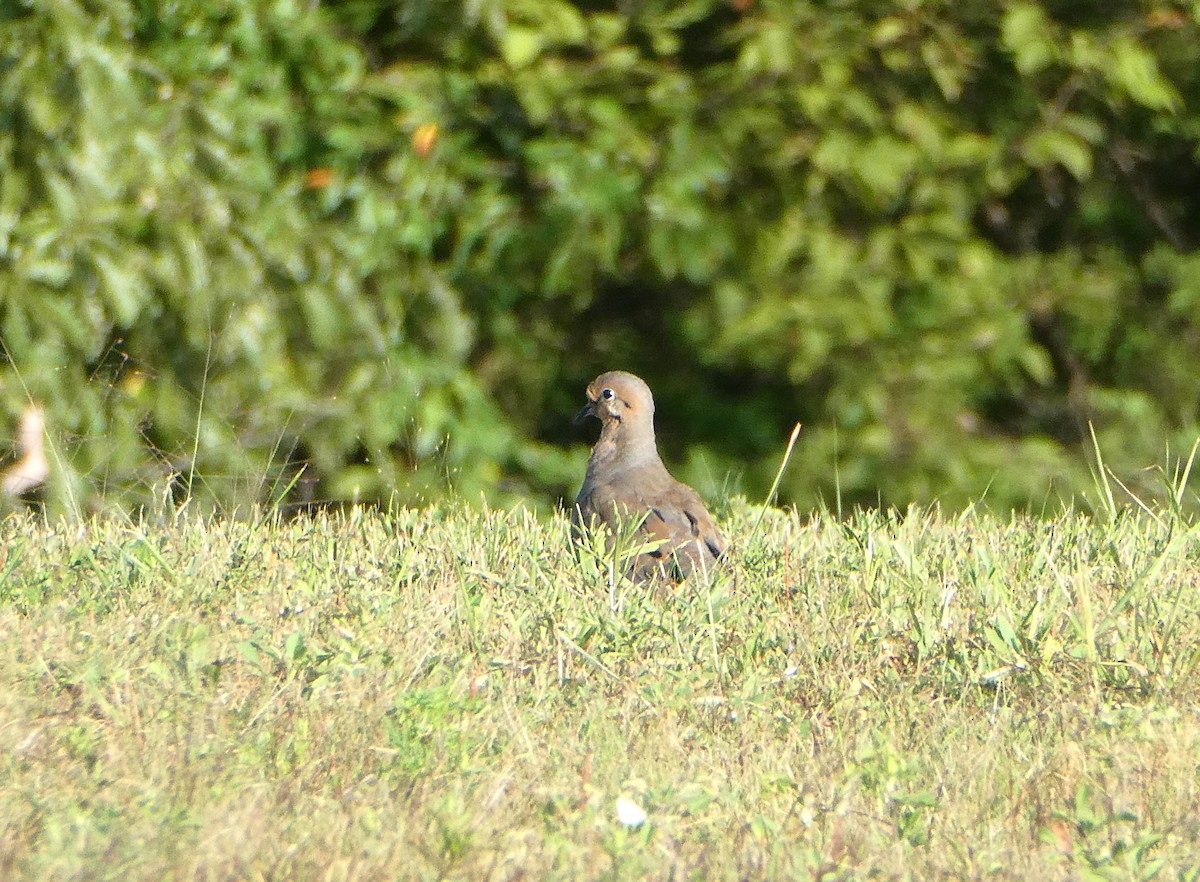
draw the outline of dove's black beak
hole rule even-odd
[[[574,416],[572,422],[577,425],[581,423],[589,417],[596,415],[594,409],[594,402],[590,401]]]

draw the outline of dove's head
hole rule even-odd
[[[612,371],[599,375],[586,389],[587,403],[575,417],[576,424],[589,416],[594,416],[601,420],[602,425],[613,423],[652,425],[654,409],[652,394],[646,383],[635,375],[621,371]]]

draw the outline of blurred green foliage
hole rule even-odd
[[[29,397],[44,404],[54,446],[53,503],[76,508],[143,505],[157,495],[191,493],[224,505],[282,498],[423,500],[449,488],[494,499],[573,494],[590,439],[568,425],[586,381],[611,367],[641,372],[657,392],[661,443],[681,474],[710,491],[725,481],[755,496],[768,487],[792,423],[806,424],[782,496],[798,503],[987,499],[995,505],[1038,504],[1088,487],[1089,420],[1110,463],[1126,475],[1200,435],[1200,156],[1200,6],[1185,3],[1040,0],[1004,3],[754,0],[441,0],[310,2],[306,0],[8,0],[0,9],[0,397],[13,419]]]

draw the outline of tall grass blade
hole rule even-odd
[[[803,424],[797,422],[793,428],[783,457],[765,501],[746,543],[747,547],[751,546],[758,533],[766,513],[774,501]]]

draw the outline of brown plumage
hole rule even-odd
[[[601,419],[601,433],[588,462],[585,478],[572,512],[572,522],[576,529],[600,522],[614,530],[636,518],[641,518],[639,530],[647,540],[662,540],[656,549],[637,556],[630,573],[637,579],[710,570],[727,546],[696,491],[670,476],[657,451],[653,423],[654,405],[650,388],[636,375],[614,370],[598,376],[586,389],[588,403],[574,419],[578,423],[590,415]]]

